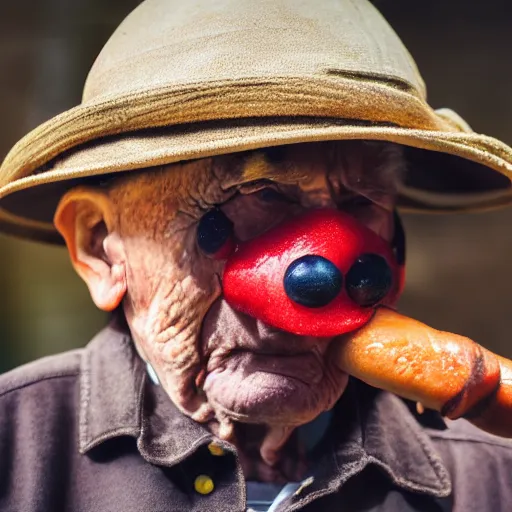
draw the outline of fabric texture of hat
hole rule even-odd
[[[146,0],[124,21],[104,47],[89,74],[81,104],[39,126],[19,142],[6,157],[0,169],[0,230],[22,236],[52,242],[61,241],[52,224],[53,211],[62,192],[87,177],[161,165],[180,161],[283,144],[329,140],[368,139],[394,142],[405,145],[409,168],[399,204],[406,209],[436,211],[464,211],[505,205],[511,202],[512,150],[498,140],[472,132],[466,123],[449,109],[434,111],[426,101],[425,86],[411,56],[385,20],[367,0],[188,0]]]

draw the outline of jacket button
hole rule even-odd
[[[209,476],[205,475],[199,475],[195,480],[194,485],[195,491],[202,495],[208,495],[213,491],[215,486],[213,480]]]
[[[208,449],[212,456],[223,456],[225,453],[224,449],[220,446],[214,442],[212,442],[208,445]]]

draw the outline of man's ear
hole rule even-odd
[[[113,214],[113,206],[108,196],[100,191],[85,187],[79,187],[70,191],[61,199],[54,217],[55,226],[65,240],[74,268],[88,286],[92,298],[97,307],[106,311],[112,311],[120,304],[126,292],[126,260],[123,242],[118,234],[114,231]]]

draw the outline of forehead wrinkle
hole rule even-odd
[[[171,222],[181,213],[188,217],[187,222],[196,217],[214,204],[222,203],[227,197],[221,182],[231,174],[232,165],[213,165],[213,158],[205,158],[171,164],[157,168],[148,169],[128,175],[116,181],[109,191],[109,196],[116,209],[119,224],[125,233],[152,233],[156,237],[158,232],[169,231]],[[172,228],[180,229],[181,223]]]
[[[167,229],[168,224],[176,217],[179,207],[180,197],[184,195],[185,189],[182,177],[183,171],[181,163],[135,173],[133,176],[128,176],[115,184],[109,192],[109,196],[117,212],[119,226],[124,233],[132,235],[139,234],[151,234],[155,238],[160,231]]]
[[[237,153],[171,164],[135,173],[120,180],[111,189],[110,194],[124,228],[134,231],[167,229],[170,221],[180,212],[192,218],[200,216],[201,212],[226,201],[243,185],[252,182],[266,180],[282,185],[298,186],[303,194],[322,196],[324,203],[328,195],[339,195],[343,190],[374,195],[389,193],[398,180],[396,169],[402,153],[393,145],[364,143],[357,141],[343,144],[329,143],[288,146],[284,148],[284,158],[276,162],[269,160],[265,150]]]

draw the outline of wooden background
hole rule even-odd
[[[512,342],[510,338],[511,275],[509,262],[512,245],[510,230],[512,210],[464,216],[410,216],[405,218],[409,246],[408,285],[402,301],[402,310],[437,327],[468,335],[494,350],[512,357]],[[508,0],[431,0],[424,2],[405,0],[374,0],[416,58],[429,89],[429,99],[433,107],[448,106],[459,112],[476,130],[498,137],[512,145],[512,66],[509,61],[512,45],[512,3]],[[81,88],[90,65],[113,29],[139,1],[133,0],[5,0],[0,2],[0,160],[19,138],[36,125],[80,101]],[[44,355],[83,345],[105,321],[105,317],[93,308],[85,287],[73,273],[64,250],[0,236],[0,371]]]

